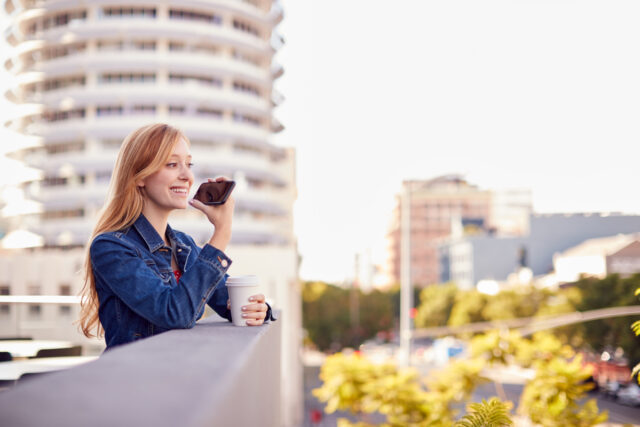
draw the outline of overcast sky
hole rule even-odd
[[[287,71],[277,85],[287,99],[277,113],[288,128],[276,140],[298,148],[299,199],[296,208],[296,229],[303,259],[301,277],[339,281],[352,274],[354,254],[372,247],[374,261],[384,259],[384,237],[395,195],[403,178],[427,179],[445,173],[460,173],[483,188],[531,187],[536,212],[619,211],[639,213],[640,153],[640,1],[603,1],[443,0],[439,1],[285,0],[285,19],[280,27],[287,43],[278,57]]]
[[[287,128],[273,139],[277,144],[297,147],[298,199],[295,208],[295,228],[302,257],[301,278],[339,282],[352,275],[354,254],[370,250],[374,261],[384,261],[384,238],[395,196],[403,179],[426,179],[446,173],[460,173],[482,188],[532,188],[536,212],[617,211],[640,213],[638,153],[640,136],[640,3],[636,0],[575,1],[473,0],[408,1],[342,0],[282,0],[286,15],[279,29],[287,42],[276,58],[286,69],[276,86],[286,99],[275,113]],[[3,167],[3,181],[10,179]]]

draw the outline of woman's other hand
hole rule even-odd
[[[248,326],[259,326],[263,324],[267,313],[268,307],[265,301],[265,296],[261,294],[257,294],[259,295],[254,295],[249,298],[250,304],[242,307],[243,317],[245,319]]]
[[[192,199],[189,202],[193,207],[203,212],[214,227],[214,233],[209,242],[209,244],[224,252],[231,238],[231,229],[235,202],[232,196],[230,196],[223,205],[206,205],[198,200]],[[229,179],[225,177],[219,177],[214,179],[209,178],[207,182],[219,182],[228,181]]]

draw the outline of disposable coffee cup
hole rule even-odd
[[[242,317],[242,307],[251,303],[249,297],[257,294],[259,282],[257,276],[253,275],[248,275],[246,276],[242,276],[228,277],[226,283],[230,299],[231,312],[233,324],[236,326],[247,326],[246,321],[248,320]]]

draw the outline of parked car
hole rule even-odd
[[[609,381],[604,385],[605,386],[600,388],[601,392],[604,396],[606,398],[616,399],[621,388],[620,383],[617,381]]]
[[[640,406],[640,388],[637,384],[631,383],[626,387],[621,389],[617,394],[618,403],[631,406]]]

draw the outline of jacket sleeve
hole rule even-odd
[[[231,321],[231,311],[227,307],[227,300],[229,299],[228,290],[226,286],[226,279],[228,276],[226,274],[222,281],[214,291],[207,303],[216,313],[227,320]]]
[[[148,265],[135,248],[113,236],[100,235],[91,243],[90,256],[94,275],[113,292],[132,310],[152,323],[167,329],[191,328],[203,312],[205,303],[210,299],[216,288],[224,280],[226,272],[231,262],[224,253],[208,244],[204,246],[193,266],[182,274],[179,286],[172,274],[167,283]]]

